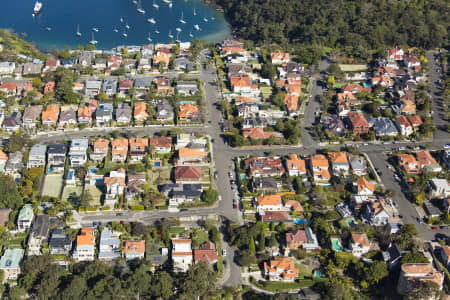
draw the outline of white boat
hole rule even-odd
[[[147,39],[150,43],[152,40],[149,32],[148,35]]]
[[[50,27],[46,27],[47,32],[48,31],[51,31],[53,29]]]
[[[169,4],[169,8],[172,8],[173,6],[172,0]]]
[[[189,34],[189,38],[190,36],[192,39],[193,35],[191,31]]]
[[[128,36],[125,30],[124,31],[123,35],[122,33],[123,37],[127,37]]]
[[[119,29],[115,28],[112,30],[117,33],[119,31],[117,30]]]
[[[176,28],[177,33],[178,32],[181,32],[183,30],[180,28]]]
[[[172,39],[175,37],[172,35],[170,28],[169,31],[168,37]]]
[[[182,43],[181,42],[179,39],[179,31],[177,34],[176,40],[174,40],[178,43]]]
[[[157,29],[155,29],[155,33],[158,34],[160,34],[160,31]]]
[[[36,1],[35,4],[34,8],[33,12],[34,10],[34,15],[37,15],[41,10],[43,5],[42,2]]]
[[[193,15],[196,16],[196,11],[194,7],[193,11]]]
[[[194,27],[195,30],[199,31],[200,29],[199,25],[197,24],[195,24]]]
[[[157,9],[159,8],[159,5],[154,2],[156,1],[153,1],[153,5],[152,6]]]
[[[77,29],[76,34],[77,36],[81,36],[82,35],[79,29],[79,25],[77,23]]]
[[[125,26],[126,29],[130,29],[130,27],[127,22]]]
[[[204,22],[208,22],[208,19],[205,17],[203,18]]]
[[[120,21],[122,24],[124,20],[122,16],[120,17]]]
[[[170,2],[170,0],[162,0],[163,2],[169,4]]]
[[[93,45],[95,45],[99,42],[97,41],[96,41],[94,37],[94,33],[92,31],[92,38],[90,42],[89,43]]]
[[[181,14],[181,17],[179,21],[181,22],[179,23],[186,24],[186,20],[185,22],[183,15],[183,11]]]
[[[156,24],[156,20],[153,18],[149,18],[148,20],[147,18],[147,22],[152,24]]]
[[[139,1],[138,4],[137,12],[143,14],[145,14],[145,10],[143,9],[142,9],[141,5],[141,1]]]
[[[211,20],[215,20],[215,17],[211,17]]]
[[[133,2],[132,0],[133,4],[137,5],[135,4],[137,4],[137,0],[133,0]]]
[[[98,32],[100,30],[98,28],[94,27],[91,29],[95,32]]]

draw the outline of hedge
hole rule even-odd
[[[134,211],[141,211],[145,209],[144,205],[133,205],[132,207],[131,205],[131,210]]]

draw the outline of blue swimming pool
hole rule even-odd
[[[367,88],[371,87],[371,84],[366,82],[366,83],[363,84],[363,86]]]
[[[160,167],[161,166],[161,162],[157,161],[158,162],[154,162],[153,166],[156,167]]]

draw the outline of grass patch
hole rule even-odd
[[[67,201],[69,197],[72,193],[74,193],[78,196],[81,196],[82,192],[82,186],[65,186],[63,192],[62,200],[65,201]]]
[[[147,172],[147,176],[151,184],[151,188],[156,189],[158,185],[168,183],[171,181],[171,167],[167,168],[159,168],[156,170],[150,170]]]
[[[185,228],[183,227],[170,227],[169,229],[169,233],[172,234],[180,234],[185,232]]]
[[[265,98],[269,98],[272,94],[272,87],[264,86],[260,88],[262,95]]]
[[[100,205],[101,197],[103,193],[99,188],[93,185],[86,185],[85,190],[85,192],[89,192],[92,196],[92,200],[90,204],[89,202],[89,206],[92,207],[98,206]]]
[[[272,292],[280,292],[293,290],[303,288],[307,288],[313,286],[315,282],[312,280],[308,279],[306,280],[301,280],[297,282],[281,282],[271,281],[259,282],[253,281],[253,284],[262,289]]]
[[[61,191],[63,187],[63,174],[57,174],[53,175],[46,175],[44,182],[44,185],[42,193],[43,196],[47,196],[59,198],[61,194]]]
[[[304,265],[296,265],[296,269],[297,267],[299,270],[298,276],[301,280],[302,279],[305,277],[312,277],[313,272],[312,269]]]
[[[339,68],[344,72],[349,72],[366,71],[367,69],[367,65],[363,64],[339,64]]]

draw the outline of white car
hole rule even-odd
[[[446,144],[445,146],[444,144],[444,149],[450,149],[450,144]]]
[[[227,253],[225,248],[223,249],[222,250],[222,256],[225,257],[226,257]]]

